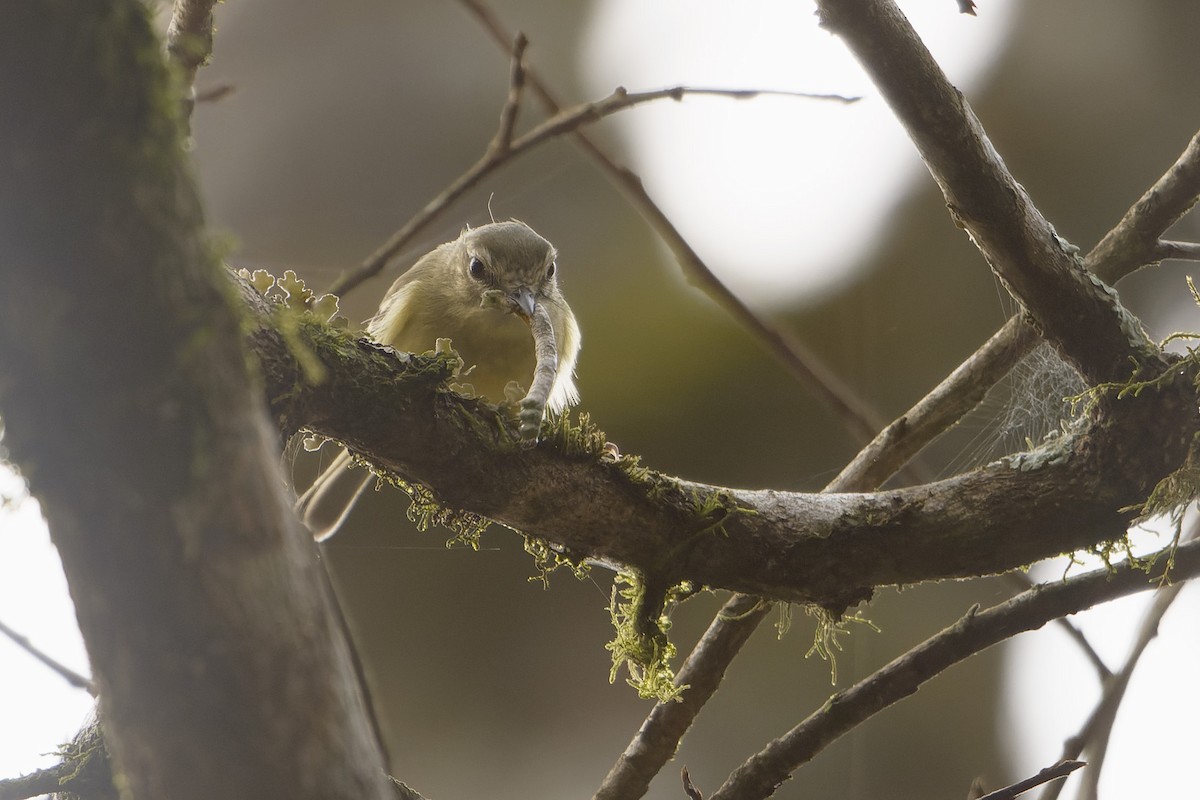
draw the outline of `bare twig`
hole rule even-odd
[[[186,92],[184,103],[184,117],[189,118],[196,99],[193,86],[197,71],[211,56],[213,44],[213,9],[217,0],[175,0],[167,34],[167,51],[171,59],[178,67]]]
[[[1143,569],[1123,563],[1110,570],[1106,568],[1038,587],[984,611],[971,610],[955,624],[921,644],[845,691],[834,694],[822,708],[738,767],[709,800],[766,798],[799,767],[835,740],[882,709],[915,692],[926,681],[955,664],[1021,632],[1037,629],[1054,619],[1123,596],[1154,588],[1167,560],[1165,553],[1148,575]],[[1190,542],[1177,548],[1171,579],[1179,583],[1200,574],[1200,543]]]
[[[1064,743],[1063,758],[1076,758],[1087,749],[1092,767],[1085,775],[1085,783],[1080,792],[1080,797],[1094,797],[1107,746],[1120,704],[1124,697],[1133,672],[1150,641],[1157,635],[1158,624],[1183,587],[1180,582],[1159,589],[1141,624],[1130,654],[1122,667],[1104,687],[1100,700],[1078,732]],[[1061,790],[1061,786],[1048,786],[1040,796],[1040,800],[1056,800]]]
[[[94,697],[98,694],[91,680],[63,664],[34,646],[26,636],[20,634],[0,620],[0,633],[6,636],[21,648],[67,681],[70,685],[84,690]]]
[[[977,800],[1010,800],[1036,787],[1065,777],[1082,767],[1086,766],[1086,762],[1070,760],[1063,760],[1040,771],[1035,775],[977,798]]]
[[[1156,243],[1153,249],[1155,255],[1162,260],[1200,261],[1200,243],[1163,240]]]
[[[553,138],[573,133],[579,128],[626,109],[662,99],[681,100],[688,95],[708,95],[739,99],[759,95],[779,95],[850,102],[839,95],[821,95],[763,90],[730,90],[676,86],[662,89],[631,93],[620,87],[603,99],[578,105],[556,114],[510,142],[506,148],[490,147],[480,159],[452,182],[374,252],[356,270],[341,277],[330,286],[329,293],[343,295],[380,272],[405,245],[440,213],[487,175],[512,159]],[[503,139],[503,126],[509,123],[502,117],[501,126],[492,142]]]
[[[53,767],[36,771],[16,778],[0,779],[0,800],[25,800],[36,797],[56,795],[64,789],[63,779],[69,777],[72,765],[58,764]]]
[[[1113,674],[1090,642],[1079,628],[1068,619],[1064,617],[1055,620],[1055,624],[1059,626],[1077,645],[1092,665],[1102,683],[1111,679]],[[1035,584],[1024,571],[1014,571],[1006,574],[1005,578],[1025,591],[1034,588]]]
[[[799,341],[787,335],[755,313],[721,281],[686,240],[646,191],[639,177],[609,154],[581,129],[571,132],[571,138],[590,159],[604,172],[643,215],[673,253],[688,280],[707,294],[741,324],[805,387],[834,411],[858,442],[866,442],[881,428],[884,420],[864,402]],[[499,47],[507,48],[513,37],[488,4],[482,0],[460,0],[488,32]],[[563,109],[546,84],[534,70],[527,68],[526,81],[548,114],[559,115]],[[812,95],[800,94],[796,96],[852,102],[858,99],[839,95]],[[732,95],[740,99],[755,96],[758,92],[749,91]]]
[[[524,33],[518,33],[513,44],[508,96],[502,109],[499,128],[488,150],[502,152],[507,151],[511,146],[516,121],[520,108],[525,81],[524,55],[528,45],[528,40]]]
[[[1195,258],[1163,252],[1170,243],[1158,241],[1173,224],[1193,207],[1200,192],[1200,131],[1191,138],[1183,152],[1162,177],[1134,204],[1115,227],[1108,232],[1085,259],[1085,264],[1105,281],[1111,283],[1149,263],[1168,258]]]
[[[684,790],[690,800],[704,800],[703,794],[693,783],[686,767],[683,767],[681,771],[681,778]]]

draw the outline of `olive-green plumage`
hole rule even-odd
[[[535,348],[528,321],[540,305],[549,315],[557,353],[557,373],[547,404],[552,411],[560,411],[579,399],[574,380],[574,368],[580,346],[580,333],[575,319],[557,285],[556,248],[522,222],[507,221],[464,230],[457,239],[434,248],[392,284],[367,328],[371,338],[405,352],[423,352],[434,348],[437,338],[449,338],[466,365],[460,381],[476,394],[495,402],[505,401],[505,387],[511,383],[529,387],[535,368]],[[349,455],[344,451],[298,500],[306,522],[320,541],[336,532],[371,479],[366,478],[351,496],[344,486]],[[485,300],[485,293],[495,294],[498,289],[504,298],[503,308]]]
[[[577,401],[573,372],[581,340],[576,321],[557,285],[555,248],[525,224],[516,221],[495,223],[464,231],[456,240],[442,245],[426,255],[394,282],[367,328],[371,337],[402,351],[422,352],[433,348],[436,338],[449,338],[470,371],[462,381],[493,402],[504,401],[504,386],[513,381],[527,387],[534,372],[534,346],[526,318],[532,314],[532,306],[521,310],[520,303],[531,301],[546,308],[553,326],[558,357],[557,378],[548,404],[557,411]],[[513,301],[516,310],[511,313],[482,305],[482,294],[489,289],[500,289]]]

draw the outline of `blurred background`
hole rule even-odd
[[[904,411],[991,334],[1012,309],[979,255],[946,215],[943,200],[886,108],[837,40],[818,28],[809,3],[603,0],[577,4],[508,0],[494,4],[500,19],[530,36],[529,63],[568,104],[600,98],[621,84],[632,91],[676,85],[840,93],[864,98],[853,106],[793,98],[694,98],[626,111],[588,130],[643,177],[648,190],[725,281],[768,319],[801,341],[887,420]],[[294,271],[319,290],[358,264],[485,150],[507,92],[508,60],[460,4],[438,0],[365,0],[352,4],[262,1],[218,6],[214,62],[199,73],[197,88],[234,90],[195,109],[193,154],[214,231],[230,242],[232,264]],[[608,684],[609,574],[597,569],[583,582],[561,573],[544,591],[517,536],[496,526],[478,551],[444,548],[447,531],[416,532],[405,517],[407,498],[388,490],[369,496],[325,551],[374,685],[398,776],[432,799],[589,797],[651,707],[621,680]],[[561,284],[582,325],[581,405],[616,444],[661,471],[723,485],[817,491],[858,449],[847,429],[686,278],[642,218],[591,162],[564,139],[504,166],[424,231],[388,272],[346,295],[342,310],[354,322],[369,317],[391,280],[425,251],[490,216],[523,219],[557,245]],[[1200,6],[1190,0],[979,0],[978,17],[961,16],[950,0],[911,0],[901,5],[973,105],[1010,168],[1063,236],[1087,250],[1173,161],[1199,126]],[[993,789],[1051,764],[1097,694],[1095,681],[1057,630],[1048,629],[967,661],[827,749],[776,794],[780,797],[962,797],[976,776]],[[798,610],[786,636],[763,625],[648,796],[678,799],[680,765],[707,794],[752,753],[816,709],[832,691],[830,663],[808,656],[813,624]],[[1015,592],[1005,580],[994,579],[882,590],[862,611],[881,631],[855,625],[838,655],[837,687],[846,687],[961,616],[972,603],[993,604]],[[58,620],[71,620],[52,556],[26,506],[1,518],[2,619],[83,669],[82,650],[35,613],[58,602]],[[0,773],[18,772],[73,733],[88,703],[78,692],[58,717],[46,711],[59,688],[53,677],[24,678],[28,656],[0,640],[0,717],[16,734],[0,743]],[[1145,682],[1123,710],[1104,786],[1119,794],[1128,774],[1151,792],[1148,758],[1133,741],[1171,742],[1160,703],[1172,673],[1197,654],[1171,651],[1186,610],[1177,606],[1148,658]],[[944,475],[990,460],[1039,426],[1021,386],[1015,407],[997,397],[921,458],[930,475]],[[1120,295],[1157,337],[1198,326],[1181,264],[1169,263],[1123,281]],[[725,597],[706,593],[677,609],[673,637],[685,655]],[[1109,631],[1113,668],[1133,629],[1103,620],[1086,624]],[[38,721],[17,725],[18,704],[32,696]],[[1164,777],[1163,792],[1186,785],[1186,764]],[[1200,239],[1193,217],[1174,238]],[[542,117],[527,101],[518,128]],[[312,474],[313,459],[295,465],[298,479]],[[1191,719],[1172,698],[1173,719]]]

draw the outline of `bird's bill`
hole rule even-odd
[[[532,319],[536,305],[536,299],[532,290],[528,287],[523,286],[514,290],[508,294],[508,298],[512,303],[514,307],[514,313],[528,321]]]

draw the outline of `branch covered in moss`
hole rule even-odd
[[[561,422],[534,448],[523,448],[513,420],[494,407],[450,392],[442,381],[449,369],[435,357],[410,356],[312,324],[297,331],[328,372],[320,385],[307,383],[290,349],[273,329],[263,326],[251,338],[263,366],[274,413],[284,433],[305,429],[342,441],[382,471],[427,488],[444,506],[486,516],[583,557],[625,566],[665,587],[685,581],[783,600],[816,603],[837,610],[869,597],[875,586],[996,573],[1052,556],[1122,538],[1132,514],[1127,508],[1143,502],[1157,483],[1184,463],[1194,431],[1200,430],[1191,381],[1183,379],[1120,400],[1104,395],[1085,424],[1031,452],[944,481],[895,491],[821,494],[734,489],[689,482],[646,469],[629,455],[614,459],[605,449],[603,433]]]

